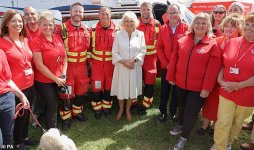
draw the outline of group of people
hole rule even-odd
[[[182,150],[196,122],[199,113],[202,108],[203,122],[202,127],[197,130],[197,134],[202,135],[210,128],[209,124],[211,120],[215,123],[214,138],[214,146],[210,149],[222,150],[231,149],[231,144],[241,129],[244,119],[251,115],[254,105],[252,101],[254,90],[253,66],[254,62],[254,14],[248,14],[243,18],[244,8],[241,3],[232,3],[228,10],[222,5],[217,5],[211,15],[204,13],[197,14],[190,26],[182,21],[180,16],[181,12],[179,5],[172,4],[167,7],[167,19],[163,25],[157,20],[152,17],[152,5],[145,1],[140,8],[140,18],[138,19],[135,13],[128,11],[124,14],[118,28],[111,19],[111,11],[109,7],[101,7],[99,11],[99,22],[89,29],[82,22],[84,15],[84,6],[79,3],[72,4],[70,8],[70,20],[60,25],[55,25],[53,15],[47,11],[39,13],[31,6],[24,8],[24,18],[16,11],[12,10],[6,11],[1,22],[0,53],[0,80],[0,102],[3,107],[0,108],[0,120],[6,120],[0,122],[0,129],[2,133],[0,140],[0,145],[11,145],[14,138],[15,149],[26,149],[28,145],[35,144],[28,138],[29,114],[28,110],[21,116],[16,117],[15,124],[13,119],[15,106],[19,104],[29,107],[34,104],[34,110],[38,109],[38,101],[44,101],[45,109],[45,125],[47,129],[56,128],[58,110],[62,121],[62,129],[70,129],[72,118],[83,122],[87,120],[82,112],[84,97],[88,90],[89,84],[91,84],[91,104],[96,119],[110,115],[114,96],[118,98],[119,108],[116,119],[120,121],[125,110],[127,121],[132,121],[131,106],[138,105],[138,113],[142,115],[153,104],[154,88],[157,73],[158,59],[161,69],[161,92],[159,108],[160,112],[159,121],[164,123],[167,119],[168,111],[168,98],[171,97],[169,111],[171,119],[178,124],[170,130],[170,134],[175,135],[182,134],[174,147],[175,150]],[[142,94],[142,100],[139,105],[137,98]],[[88,68],[91,68],[91,76],[88,75]]]

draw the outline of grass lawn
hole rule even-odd
[[[159,109],[158,111],[160,88],[160,81],[161,80],[157,79],[156,89],[154,101],[154,105],[147,111],[147,115],[141,116],[137,114],[135,109],[132,110],[133,120],[130,124],[127,121],[124,115],[121,121],[116,121],[115,117],[117,113],[118,107],[118,103],[114,101],[114,105],[112,111],[112,115],[107,117],[107,118],[103,116],[100,120],[96,120],[93,115],[93,111],[90,104],[89,99],[85,103],[86,107],[84,113],[88,118],[87,122],[83,123],[73,120],[70,130],[62,131],[65,134],[71,138],[75,143],[79,149],[96,150],[116,150],[121,149],[132,150],[173,150],[173,147],[176,143],[179,136],[173,136],[169,134],[169,131],[174,124],[169,118],[165,123],[161,123],[158,121]],[[213,143],[212,138],[207,134],[203,136],[197,136],[195,133],[196,128],[198,128],[201,123],[201,118],[197,123],[195,128],[192,132],[187,144],[185,150],[208,150]],[[250,131],[242,131],[240,135],[233,145],[233,150],[238,150],[241,143],[250,141]],[[29,133],[32,138],[39,140],[42,134],[42,130],[39,128],[35,128],[31,127]],[[39,146],[31,148],[34,149],[38,149]],[[60,123],[59,124],[58,128],[61,128]]]

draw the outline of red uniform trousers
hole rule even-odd
[[[95,61],[93,60],[91,64],[91,70],[92,68],[91,75],[91,80],[92,92],[99,92],[103,90],[111,90],[112,79],[113,75],[114,65],[113,66],[112,61],[103,62],[101,61]],[[96,88],[95,83],[96,81],[100,81],[101,83],[101,88]]]
[[[155,83],[157,71],[157,58],[156,54],[151,54],[153,55],[146,55],[144,59],[144,63],[142,67],[143,73],[144,84],[150,85],[154,85]]]
[[[60,97],[64,100],[66,100],[69,98],[73,100],[73,102],[71,107],[72,112],[69,110],[65,110],[60,111],[60,113],[62,117],[63,120],[70,118],[72,117],[70,116],[75,116],[82,112],[83,108],[83,98],[84,94],[88,91],[89,81],[87,70],[86,62],[80,63],[71,63],[69,62],[67,70],[67,76],[66,85],[71,87],[70,94],[71,95],[61,94],[60,93]],[[75,101],[74,99],[75,96]]]
[[[94,110],[99,110],[108,109],[112,107],[112,102],[113,102],[111,97],[110,94],[111,87],[113,74],[114,66],[112,63],[112,61],[102,61],[92,60],[91,65],[91,84],[92,90],[94,97],[92,103],[92,105]]]

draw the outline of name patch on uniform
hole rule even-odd
[[[101,81],[95,81],[95,88],[97,89],[101,89]]]

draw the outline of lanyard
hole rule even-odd
[[[11,43],[13,43],[15,47],[19,50],[22,55],[24,59],[24,63],[25,61],[24,65],[28,65],[25,67],[30,67],[29,64],[27,56],[27,52],[26,54],[24,47],[25,43],[23,39],[23,45],[21,42],[21,48],[14,42],[12,38],[11,39],[9,35],[8,37],[10,39]]]
[[[62,58],[61,54],[58,44],[58,43],[54,37],[52,35],[53,40],[52,38],[52,43],[55,48],[55,49],[57,53],[57,55],[56,64],[60,64],[62,59],[61,56]]]
[[[239,46],[237,55],[235,63],[235,67],[236,67],[237,63],[241,61],[244,56],[254,47],[254,44],[253,44],[249,47],[249,45],[246,46],[242,48],[239,47],[241,47],[243,39],[242,40],[240,46]],[[246,48],[248,47],[250,48],[244,52],[240,57],[239,59],[240,51],[247,49]]]

